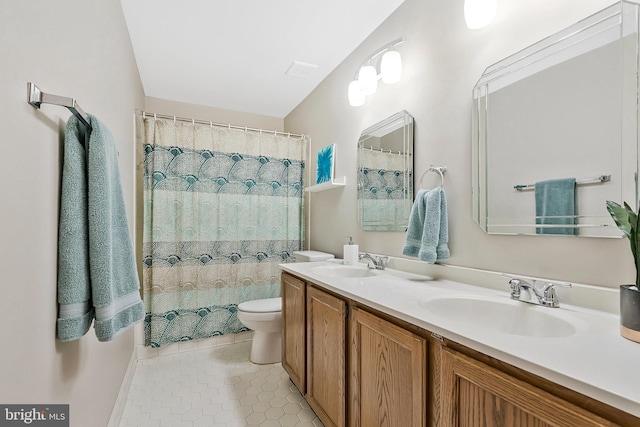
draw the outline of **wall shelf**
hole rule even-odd
[[[344,187],[346,182],[346,177],[342,176],[331,180],[332,181],[314,185],[305,188],[305,192],[315,192],[328,190],[336,188]]]

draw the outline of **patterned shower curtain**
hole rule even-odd
[[[145,325],[145,344],[152,347],[248,330],[236,317],[237,305],[243,301],[280,296],[279,263],[289,260],[293,252],[302,249],[304,232],[303,203],[305,158],[307,151],[307,139],[274,134],[147,117],[144,121],[144,224],[143,247],[143,298],[146,310]]]

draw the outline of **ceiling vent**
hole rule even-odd
[[[293,61],[286,71],[285,70],[285,75],[296,77],[303,77],[301,78],[307,77],[312,74],[314,70],[318,68],[318,65],[297,61]]]

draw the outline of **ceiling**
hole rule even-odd
[[[290,112],[405,0],[180,0],[121,0],[145,94],[148,96],[282,118]],[[294,61],[300,63],[293,70],[293,76],[284,74]],[[345,98],[347,86],[349,82],[345,82]]]

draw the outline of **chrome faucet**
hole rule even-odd
[[[389,261],[389,257],[385,256],[381,256],[377,257],[366,253],[360,253],[359,256],[359,260],[367,260],[367,266],[372,269],[385,270],[386,265]]]
[[[572,283],[562,282],[556,282],[550,281],[540,288],[536,286],[536,282],[542,279],[533,279],[529,278],[530,282],[523,278],[506,276],[510,278],[509,283],[511,290],[511,299],[517,300],[534,304],[555,308],[559,307],[559,301],[556,293],[555,288],[560,287],[572,287]],[[528,299],[522,299],[522,291],[526,291],[528,295]]]

